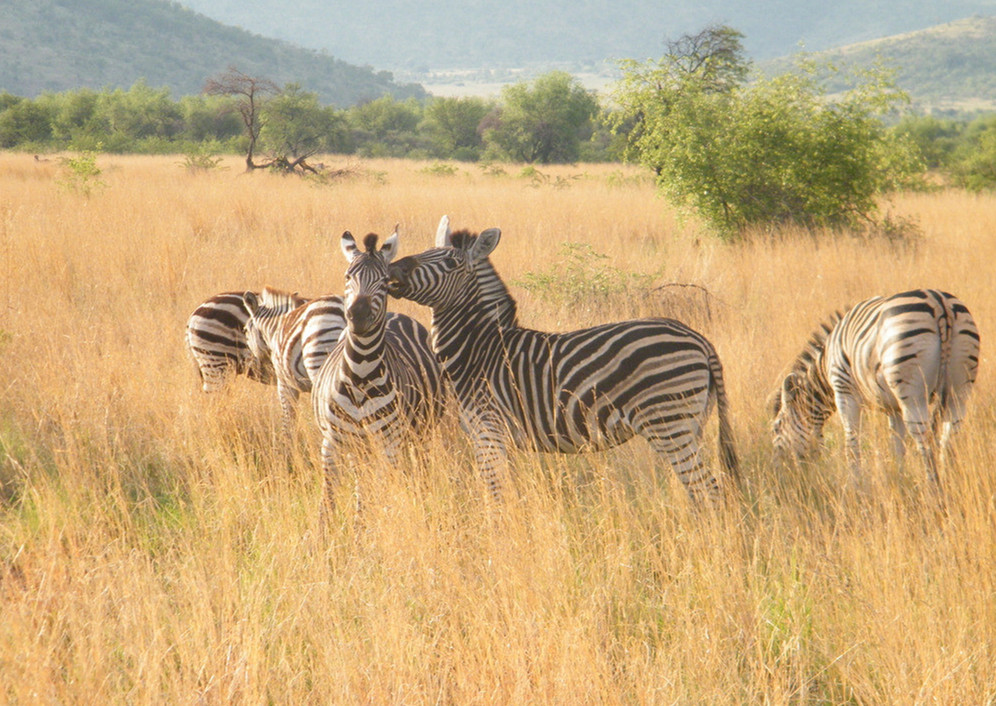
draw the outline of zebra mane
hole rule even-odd
[[[371,232],[364,236],[363,242],[363,246],[367,253],[375,253],[377,244],[378,236],[377,234]]]
[[[489,257],[478,262],[476,266],[476,273],[481,300],[491,311],[495,319],[501,328],[513,328],[518,326],[517,311],[517,305],[506,285],[491,263]],[[451,233],[449,237],[451,246],[462,251],[468,250],[476,240],[479,235],[466,229],[461,229]]]
[[[827,339],[830,333],[843,317],[843,312],[837,311],[831,314],[810,336],[803,351],[798,355],[792,365],[791,372],[808,374],[813,366],[818,360],[824,351]]]
[[[466,250],[476,241],[477,235],[466,229],[461,229],[451,233],[450,240],[453,247],[460,250]]]
[[[832,394],[829,385],[820,369],[819,362],[825,350],[826,342],[830,333],[843,317],[844,313],[840,311],[835,311],[811,334],[803,350],[793,362],[789,371],[783,379],[790,375],[795,374],[807,381],[809,386],[812,399],[831,398]],[[781,405],[781,385],[768,398],[767,405],[774,417],[778,415]]]
[[[308,299],[300,296],[297,292],[290,292],[271,287],[268,285],[263,288],[260,298],[262,305],[269,309],[274,310],[289,311],[307,302]]]

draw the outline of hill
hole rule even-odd
[[[922,107],[947,108],[959,110],[996,109],[996,17],[972,17],[919,31],[846,46],[816,54],[817,58],[829,60],[842,67],[869,66],[879,61],[896,70],[896,83],[909,93],[914,102]],[[778,68],[781,62],[770,64],[770,68]]]
[[[329,53],[345,60],[395,71],[406,71],[419,81],[424,73],[443,69],[520,68],[556,62],[571,72],[608,59],[653,57],[662,54],[665,39],[697,32],[712,23],[729,24],[745,34],[745,50],[754,59],[763,60],[791,54],[802,42],[809,50],[816,51],[925,28],[976,14],[996,14],[996,0],[840,0],[831,4],[822,0],[689,0],[617,0],[611,3],[583,0],[567,4],[553,0],[508,0],[495,4],[484,0],[444,1],[369,0],[362,3],[330,3],[325,0],[182,0],[183,4],[220,21]]]
[[[328,55],[224,25],[175,3],[152,0],[36,0],[6,3],[0,16],[0,90],[23,96],[81,88],[129,87],[142,77],[151,86],[169,86],[176,95],[199,93],[206,79],[234,65],[247,74],[265,76],[280,85],[293,81],[318,94],[323,102],[343,107],[390,93],[399,98],[424,95],[424,88],[415,84],[399,85],[390,73],[352,65]]]

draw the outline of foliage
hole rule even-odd
[[[481,122],[493,109],[493,104],[481,98],[434,98],[426,104],[421,128],[428,139],[433,156],[441,158],[451,157],[465,161],[473,161],[479,158],[484,148],[484,143],[480,129]]]
[[[593,119],[598,113],[599,107],[596,98],[581,85],[579,81],[564,72],[554,71],[537,78],[532,84],[520,83],[507,86],[502,90],[502,105],[484,129],[484,138],[489,147],[489,152],[515,161],[547,163],[575,162],[580,154],[581,144],[591,136]]]
[[[414,100],[398,101],[388,95],[355,107],[347,113],[347,120],[354,140],[360,145],[359,152],[361,156],[384,157],[402,157],[410,154],[419,144],[417,128],[421,120],[421,106]]]
[[[190,172],[208,171],[218,169],[226,169],[221,164],[223,158],[205,148],[198,148],[187,153],[180,165]]]
[[[855,87],[830,101],[819,83],[818,68],[801,60],[796,71],[746,84],[743,80],[745,66],[737,33],[723,27],[706,29],[706,33],[720,33],[724,42],[702,44],[710,54],[693,61],[683,54],[666,54],[659,62],[623,62],[624,78],[615,96],[621,106],[616,124],[635,123],[629,135],[630,154],[655,172],[660,190],[675,203],[695,210],[719,233],[728,237],[752,227],[792,223],[810,228],[855,226],[869,222],[876,210],[876,198],[887,190],[909,184],[921,167],[914,145],[900,134],[887,129],[880,118],[904,99],[885,72],[874,69],[857,78]]]
[[[652,276],[628,272],[604,263],[609,257],[598,252],[588,243],[563,243],[560,248],[560,256],[550,269],[544,272],[527,272],[515,284],[533,293],[545,302],[569,309],[598,307],[618,298],[626,298],[644,295],[649,290]]]
[[[106,187],[106,183],[99,178],[102,172],[96,161],[96,154],[91,151],[85,150],[72,157],[65,157],[61,159],[63,170],[58,182],[64,187],[88,197],[93,193]]]
[[[263,109],[265,128],[263,144],[272,155],[280,155],[295,158],[307,157],[320,152],[337,152],[346,142],[345,119],[333,108],[320,106],[316,94],[303,91],[298,84],[288,84],[279,94],[266,102]]]
[[[52,132],[51,121],[51,116],[44,106],[28,100],[17,100],[0,113],[0,148],[8,148],[23,144],[35,144],[42,143],[50,137]]]
[[[419,170],[422,173],[437,176],[453,176],[459,173],[460,169],[454,165],[440,162],[436,162]]]
[[[974,191],[996,189],[996,115],[974,121],[966,128],[963,139],[952,153],[951,171],[957,184]]]

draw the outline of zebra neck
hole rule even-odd
[[[517,326],[517,305],[503,281],[489,260],[484,260],[476,267],[476,276],[479,293],[479,300],[495,318],[501,327],[512,327]]]
[[[835,406],[834,393],[829,381],[826,352],[825,347],[817,352],[815,358],[805,371],[808,392],[811,402],[813,416],[820,421],[824,421],[833,413]]]
[[[443,309],[434,309],[432,316],[432,345],[437,357],[448,370],[467,360],[473,351],[486,350],[497,343],[502,331],[494,302],[482,302],[478,296],[468,296]],[[509,295],[513,313],[515,304]]]
[[[384,366],[384,349],[386,326],[381,324],[372,333],[361,335],[356,333],[347,327],[342,336],[343,351],[341,361],[342,372],[344,377],[354,382],[359,382],[377,377]]]

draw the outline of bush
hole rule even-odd
[[[616,125],[629,129],[629,154],[654,171],[660,190],[675,204],[693,209],[720,234],[728,238],[751,228],[790,223],[814,229],[861,226],[872,220],[880,193],[911,184],[923,168],[913,141],[885,127],[880,118],[906,97],[895,89],[888,73],[874,70],[856,78],[855,88],[831,100],[824,94],[816,67],[801,61],[796,71],[746,84],[737,35],[722,27],[722,42],[707,47],[719,53],[691,61],[685,55],[669,55],[659,62],[624,64],[624,79],[616,96],[622,108],[615,117]],[[704,45],[691,43],[697,52]]]

